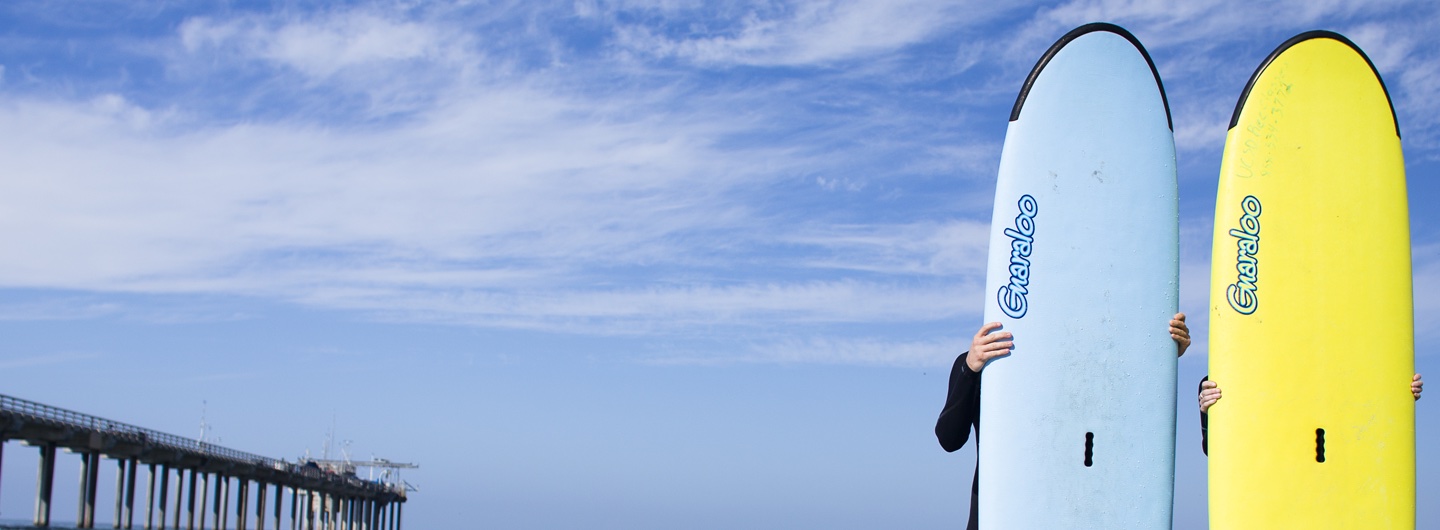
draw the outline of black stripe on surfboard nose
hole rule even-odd
[[[1054,43],[1040,58],[1029,74],[1012,109],[1010,121],[1018,120],[1027,97],[1033,85],[1041,72],[1054,56],[1070,42],[1086,34],[1094,32],[1110,32],[1125,38],[1139,51],[1149,66],[1159,91],[1166,114],[1168,127],[1173,131],[1173,122],[1164,86],[1154,62],[1146,49],[1133,34],[1118,25],[1102,22],[1092,22],[1073,29]]]
[[[1373,62],[1363,50],[1351,40],[1336,32],[1325,30],[1312,30],[1297,35],[1289,39],[1276,48],[1257,68],[1248,81],[1237,102],[1228,127],[1232,130],[1237,124],[1242,110],[1256,82],[1269,65],[1288,49],[1303,42],[1314,39],[1330,39],[1341,43],[1353,49],[1369,66],[1385,96],[1390,110],[1395,129],[1396,136],[1400,138],[1400,132],[1398,120],[1388,88]],[[1011,121],[1015,119],[1012,114]]]

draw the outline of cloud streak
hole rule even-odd
[[[83,361],[89,361],[102,357],[98,354],[71,352],[58,353],[4,360],[0,360],[0,369],[7,370],[19,370],[32,367],[59,364],[65,364]]]
[[[662,57],[674,57],[704,65],[804,66],[825,65],[874,57],[927,41],[941,31],[982,24],[1005,12],[1005,7],[985,2],[959,3],[922,0],[888,1],[861,0],[813,2],[790,5],[753,3],[737,10],[723,27],[680,30],[672,26],[636,24],[621,26],[617,33],[617,41],[621,47],[641,54]],[[669,16],[689,9],[669,9],[651,8]]]

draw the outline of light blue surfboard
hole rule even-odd
[[[1154,529],[1172,527],[1177,350],[1167,323],[1178,308],[1178,211],[1173,133],[1163,87],[1149,55],[1129,32],[1111,24],[1090,24],[1071,31],[1051,47],[1033,69],[1013,109],[1000,161],[987,270],[985,321],[999,321],[1015,336],[1013,354],[993,360],[983,369],[979,450],[979,521],[982,529]]]

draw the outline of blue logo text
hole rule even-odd
[[[1029,258],[1032,254],[1035,230],[1035,223],[1034,219],[1038,212],[1038,202],[1030,195],[1026,194],[1020,197],[1017,203],[1019,210],[1013,227],[1008,227],[1002,232],[1011,238],[1011,255],[1008,267],[1010,274],[1010,280],[1008,284],[1000,287],[997,293],[997,298],[1000,309],[1008,316],[1018,319],[1024,317],[1029,307],[1027,299],[1030,268]]]
[[[1229,234],[1237,239],[1237,260],[1236,264],[1237,282],[1227,286],[1226,296],[1232,308],[1240,314],[1248,315],[1254,313],[1258,306],[1258,256],[1260,240],[1260,226],[1261,204],[1258,198],[1252,195],[1246,197],[1241,201],[1242,215],[1239,219],[1239,227],[1230,229]]]

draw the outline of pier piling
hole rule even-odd
[[[116,476],[114,521],[112,528],[117,529],[121,528],[123,521],[123,491],[125,476],[125,461],[122,459],[117,459],[117,472]]]
[[[47,528],[50,522],[55,453],[55,446],[51,444],[41,444],[39,448],[40,454],[39,468],[37,482],[37,495],[36,510],[33,522],[36,527]]]
[[[230,491],[231,476],[225,475],[218,484],[220,492],[218,493],[219,497],[217,500],[217,517],[219,521],[217,528],[224,530],[228,528],[229,505],[231,490]]]
[[[181,468],[176,468],[176,484],[175,505],[173,521],[173,530],[180,530],[183,516],[184,482],[185,470]]]
[[[156,488],[155,489],[156,467],[156,463],[149,463],[148,466],[145,522],[143,526],[144,530],[152,530],[153,524],[153,510],[155,502]]]
[[[133,529],[135,486],[136,476],[138,461],[132,458],[126,462],[126,495],[124,521],[124,528],[127,530]],[[118,523],[115,527],[119,528]]]
[[[283,510],[283,493],[284,485],[279,483],[275,483],[274,510],[274,530],[281,530],[281,525]]]
[[[215,530],[225,530],[225,525],[221,522],[225,503],[223,497],[225,483],[228,478],[223,472],[212,472],[212,479],[213,483],[208,494],[211,500],[211,505],[209,506],[210,518],[215,526]]]
[[[95,505],[98,488],[98,479],[100,460],[100,452],[79,452],[82,460],[82,465],[80,471],[78,512],[77,517],[77,528],[85,529],[94,528],[94,521]]]
[[[89,457],[89,453],[80,453],[81,459],[81,466],[79,472],[79,478],[77,524],[77,528],[82,529],[87,528],[84,522],[86,513],[86,501],[88,497],[90,469],[91,461]]]
[[[195,469],[191,469],[188,484],[187,504],[186,507],[187,513],[186,517],[187,521],[186,530],[195,530],[196,490],[196,485],[199,472]]]
[[[263,482],[257,482],[256,513],[256,530],[264,530],[265,522],[265,514],[266,484]]]
[[[237,505],[236,510],[237,530],[244,530],[248,527],[246,518],[249,493],[249,480],[241,478],[237,484]]]
[[[156,500],[158,501],[158,525],[155,530],[165,530],[166,526],[166,510],[168,494],[168,486],[170,474],[170,470],[168,465],[162,465],[160,477],[160,489]]]
[[[209,486],[210,474],[202,471],[200,474],[199,499],[199,530],[206,530],[207,520],[208,516],[207,511],[209,502]]]

